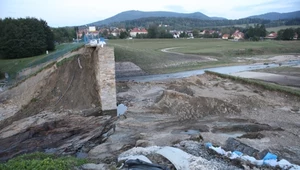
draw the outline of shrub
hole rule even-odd
[[[0,170],[34,170],[32,169],[41,170],[65,170],[72,169],[77,166],[80,166],[88,162],[87,161],[86,159],[78,159],[74,157],[68,156],[64,157],[60,157],[52,154],[48,154],[37,152],[35,153],[29,154],[25,154],[17,157],[10,160],[6,163],[2,164],[0,164]]]

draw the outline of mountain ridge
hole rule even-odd
[[[299,18],[300,16],[300,11],[295,11],[293,12],[283,13],[275,12],[271,12],[263,14],[250,16],[246,18],[256,18],[269,20],[273,20],[288,19]]]
[[[168,17],[187,18],[205,20],[227,20],[226,18],[220,17],[210,17],[200,12],[188,13],[169,12],[167,11],[152,11],[148,12],[136,10],[128,10],[130,11],[125,11],[108,18],[88,24],[89,25],[93,25],[97,26],[106,25],[113,23],[121,22],[123,21],[134,20],[143,18],[158,17]],[[255,18],[269,20],[289,19],[298,18],[300,17],[300,11],[296,11],[292,12],[284,13],[273,12],[257,15],[250,16],[245,18]],[[244,18],[239,18],[242,19]]]
[[[190,18],[206,20],[227,20],[226,18],[218,17],[209,17],[206,15],[200,12],[189,13],[167,12],[169,11],[152,11],[148,12],[135,10],[131,10],[129,11],[125,11],[117,14],[109,18],[91,23],[87,25],[95,25],[97,26],[109,24],[111,23],[124,21],[129,20],[133,20],[142,18],[155,17],[173,17],[186,18]]]

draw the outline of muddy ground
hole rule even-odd
[[[298,97],[289,96],[281,93],[266,91],[252,86],[239,84],[229,80],[205,74],[205,75],[191,77],[186,79],[160,82],[142,83],[128,82],[122,83],[118,83],[118,102],[123,103],[129,106],[127,118],[118,122],[116,132],[110,137],[120,139],[121,134],[131,134],[137,140],[136,145],[171,145],[181,140],[192,138],[200,134],[203,138],[203,142],[211,142],[217,145],[224,146],[228,137],[234,137],[246,144],[260,151],[267,149],[292,162],[299,164],[300,156],[300,122],[299,112],[300,102]]]
[[[118,118],[96,114],[101,106],[98,99],[94,79],[92,51],[87,51],[73,60],[68,61],[59,67],[54,66],[46,69],[25,81],[18,86],[0,94],[0,161],[5,161],[17,155],[37,151],[42,151],[60,154],[68,154],[92,159],[98,162],[110,163],[115,161],[117,156],[122,152],[136,146],[172,146],[186,140],[193,140],[200,143],[211,142],[215,145],[219,145],[232,150],[225,142],[230,138],[234,138],[246,145],[252,147],[251,154],[256,157],[258,153],[266,149],[293,163],[300,164],[300,110],[300,98],[280,93],[267,91],[253,86],[240,84],[229,80],[206,74],[182,79],[140,83],[129,81],[117,83],[117,97],[118,103],[122,103],[129,107],[126,116]],[[193,155],[204,155],[200,149]],[[78,57],[83,68],[79,68]],[[233,164],[227,162],[223,164]]]

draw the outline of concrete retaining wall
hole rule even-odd
[[[102,48],[98,46],[99,47],[87,47],[90,48],[96,48],[94,52],[93,51],[94,62],[95,60],[96,77],[98,84],[98,93],[100,97],[102,110],[103,114],[112,114],[116,115],[117,102],[116,99],[116,89],[115,74],[115,70],[114,49],[110,47],[104,47]]]

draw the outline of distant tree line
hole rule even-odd
[[[151,25],[155,24],[157,25],[163,23],[164,25],[168,25],[168,29],[183,30],[188,30],[199,29],[207,27],[214,27],[227,26],[238,25],[259,24],[264,24],[266,28],[271,27],[273,27],[285,25],[300,25],[300,20],[299,18],[286,20],[275,20],[275,21],[259,19],[255,18],[249,18],[234,20],[204,20],[189,18],[166,17],[150,17],[148,18],[143,18],[134,20],[130,20],[119,22],[114,23],[107,25],[103,25],[103,27],[112,26],[114,27],[131,28],[139,26],[148,28]]]
[[[17,19],[9,18],[0,19],[0,58],[8,59],[29,57],[32,56],[43,54],[48,50],[51,51],[55,49],[54,41],[54,37],[53,33],[50,28],[47,24],[47,22],[43,20],[39,20],[35,18],[21,18]]]
[[[299,40],[300,39],[299,34],[300,36],[300,27],[295,29],[291,28],[283,29],[278,31],[277,34],[277,38],[275,39],[280,40],[293,40],[296,34],[298,35],[297,39]]]

